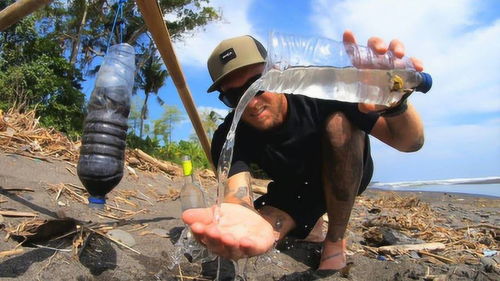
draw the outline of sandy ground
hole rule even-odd
[[[66,162],[56,161],[49,162],[0,152],[0,211],[36,212],[42,219],[54,219],[63,214],[83,224],[104,225],[103,233],[113,228],[126,231],[135,239],[135,245],[128,249],[99,234],[92,234],[86,239],[83,249],[76,254],[72,252],[73,235],[51,241],[39,241],[30,245],[19,246],[21,253],[0,258],[0,280],[212,280],[215,262],[203,264],[199,262],[191,263],[183,257],[179,266],[173,263],[174,243],[178,238],[183,225],[180,219],[180,200],[172,200],[167,194],[174,195],[182,184],[182,178],[171,179],[162,174],[151,174],[137,171],[138,178],[127,174],[118,187],[108,195],[108,204],[116,207],[112,212],[117,218],[100,217],[85,205],[62,193],[56,201],[57,194],[49,191],[48,187],[64,183],[82,186],[74,174],[75,168]],[[485,258],[475,250],[470,250],[469,258],[457,263],[448,263],[420,255],[387,257],[368,253],[362,245],[366,243],[361,231],[365,222],[390,212],[377,199],[392,195],[387,192],[369,190],[359,198],[353,213],[349,229],[350,270],[322,278],[304,274],[319,263],[320,244],[287,239],[278,245],[277,249],[263,256],[248,259],[246,269],[247,280],[474,280],[500,280],[499,268],[500,256]],[[499,213],[500,199],[480,198],[456,194],[430,193],[397,193],[398,198],[412,197],[430,204],[429,209],[444,227],[453,228],[482,224],[492,226],[476,230],[490,233],[482,242],[484,249],[497,250],[500,219]],[[0,216],[0,226],[4,237],[14,227],[32,219]],[[223,261],[222,280],[233,280],[234,269],[230,263]],[[14,249],[18,243],[11,238],[5,238],[0,245],[0,252]],[[215,194],[215,182],[203,179],[202,184],[209,194]],[[166,232],[163,236],[152,234],[153,230]],[[120,201],[117,197],[126,197]],[[25,191],[15,189],[32,189]]]

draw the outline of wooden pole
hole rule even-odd
[[[191,93],[188,87],[182,70],[177,59],[168,29],[163,19],[162,13],[158,3],[156,0],[135,0],[142,14],[147,27],[152,36],[157,48],[159,51],[171,77],[176,87],[184,106],[193,125],[197,135],[213,170],[214,170],[210,149],[210,144],[201,122],[200,118],[193,101]]]
[[[0,12],[0,31],[3,31],[23,18],[41,7],[46,5],[53,0],[19,0],[14,3],[8,6]]]

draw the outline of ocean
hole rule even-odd
[[[465,194],[500,198],[500,177],[488,177],[486,178],[463,178],[440,180],[414,181],[404,182],[392,182],[388,183],[378,182],[372,182],[369,186],[369,188],[376,189],[398,191],[408,191],[431,192],[461,193]]]

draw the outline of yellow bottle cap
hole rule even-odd
[[[187,176],[192,174],[193,167],[192,166],[192,161],[189,159],[182,161],[183,172],[184,176]]]

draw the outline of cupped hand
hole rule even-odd
[[[237,260],[241,258],[254,256],[262,254],[268,251],[273,245],[277,237],[270,223],[253,210],[238,204],[228,203],[222,203],[219,212],[219,221],[216,223],[215,216],[216,205],[210,208],[190,209],[183,212],[182,219],[190,228],[196,239],[203,244],[213,253],[228,259]]]

